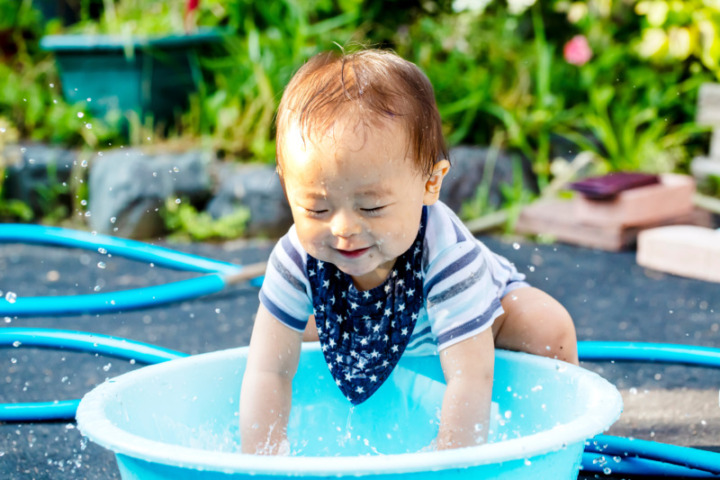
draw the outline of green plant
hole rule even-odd
[[[565,134],[574,139],[581,147],[594,152],[601,158],[600,170],[687,171],[689,160],[697,150],[704,149],[707,141],[706,129],[698,128],[694,122],[697,94],[700,84],[717,79],[717,64],[703,59],[707,52],[717,50],[720,40],[717,21],[720,17],[720,7],[709,2],[648,1],[606,2],[603,9],[601,0],[589,0],[569,3],[556,2],[558,6],[563,5],[568,21],[587,38],[594,51],[593,59],[575,69],[566,69],[564,89],[574,98],[572,105],[576,113],[576,121],[565,129]]]
[[[69,216],[70,212],[68,207],[71,190],[67,182],[62,182],[58,179],[57,170],[57,166],[53,163],[47,164],[47,181],[35,190],[44,222],[55,223]]]
[[[192,12],[194,25],[188,24],[187,1],[181,0],[102,0],[103,7],[98,18],[94,18],[91,14],[93,3],[87,0],[82,0],[80,11],[81,21],[70,27],[68,31],[73,33],[100,34],[108,34],[124,36],[153,36],[184,32],[195,28],[196,24],[208,27],[217,25],[224,20],[229,13],[221,0],[206,0],[199,2],[197,11]]]
[[[713,197],[720,198],[720,176],[711,174],[703,179],[698,184],[698,189],[702,194],[707,195]]]
[[[0,154],[0,221],[14,221],[18,220],[27,222],[34,219],[34,213],[28,204],[16,199],[6,199],[4,193],[5,171],[5,167],[3,158]]]
[[[231,214],[215,220],[208,212],[200,212],[186,199],[167,198],[161,211],[161,215],[170,234],[170,238],[176,240],[190,240],[201,241],[217,239],[230,239],[239,237],[244,234],[247,223],[250,218],[250,211],[246,208],[239,208]]]
[[[203,64],[213,75],[215,87],[205,86],[191,102],[190,112],[183,118],[183,131],[197,132],[224,154],[237,158],[250,158],[270,162],[275,160],[275,149],[273,123],[275,110],[283,89],[293,72],[314,53],[331,48],[338,48],[335,43],[345,44],[350,41],[360,18],[355,10],[316,20],[317,11],[313,10],[313,3],[304,6],[289,0],[268,3],[254,2],[253,10],[238,28],[239,34],[226,38],[227,57],[204,60]]]
[[[118,133],[111,130],[100,120],[90,119],[85,110],[85,104],[69,105],[63,100],[59,92],[59,77],[52,57],[38,48],[38,40],[43,31],[39,13],[33,9],[31,0],[0,0],[0,34],[9,38],[8,44],[13,46],[11,51],[0,50],[0,56],[4,56],[0,66],[0,116],[10,119],[22,138],[74,146],[87,145],[93,148],[118,138]]]
[[[688,61],[697,64],[693,68],[697,70],[700,66],[714,73],[716,79],[720,81],[720,5],[716,2],[700,0],[687,0],[683,1],[671,0],[645,0],[635,3],[635,11],[641,19],[641,35],[634,41],[632,46],[639,56],[659,65],[669,65]]]

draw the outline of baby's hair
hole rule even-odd
[[[423,72],[414,64],[387,50],[369,49],[350,53],[325,52],[314,56],[298,70],[287,86],[279,106],[277,116],[277,145],[278,167],[282,167],[282,142],[288,128],[294,124],[299,126],[303,141],[314,135],[325,133],[337,119],[351,114],[365,124],[390,120],[402,122],[406,132],[410,151],[417,167],[426,174],[430,174],[435,163],[439,160],[448,158],[447,148],[443,136],[440,116],[437,108],[431,83]]]

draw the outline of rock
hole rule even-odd
[[[245,235],[252,236],[261,236],[278,237],[286,233],[292,222],[291,212],[274,166],[265,164],[226,164],[221,167],[221,180],[217,194],[210,200],[206,210],[215,218],[220,218],[233,212],[237,208],[244,207],[250,209],[250,218]]]
[[[77,156],[75,152],[61,148],[36,144],[6,147],[2,156],[6,158],[8,165],[5,173],[4,194],[7,199],[15,199],[20,200],[29,205],[37,217],[48,214],[59,205],[67,208],[69,214],[72,207],[68,184],[77,161]]]
[[[163,234],[166,229],[158,211],[167,197],[187,197],[192,201],[209,197],[212,186],[210,168],[214,155],[211,151],[193,150],[182,152],[167,152],[160,154],[150,154],[136,148],[128,148],[99,153],[92,161],[89,178],[90,197],[89,201],[90,225],[93,230],[129,238],[147,238]]]
[[[475,197],[478,188],[481,184],[485,168],[491,149],[486,147],[466,146],[458,146],[450,150],[451,168],[443,182],[440,199],[456,212],[460,212],[463,203]],[[513,160],[505,151],[498,151],[490,183],[488,203],[498,208],[502,203],[501,184],[513,185]],[[527,162],[523,160],[522,165],[523,185],[528,189],[536,191],[536,183]]]

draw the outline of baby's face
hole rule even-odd
[[[423,205],[426,200],[426,177],[409,157],[405,132],[401,125],[389,121],[375,127],[360,126],[354,120],[334,126],[327,134],[302,140],[297,126],[288,128],[284,143],[282,168],[284,183],[300,242],[308,253],[319,260],[334,264],[342,271],[352,276],[358,289],[369,289],[381,284],[393,267],[395,259],[411,247],[417,234]]]

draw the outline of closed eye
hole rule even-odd
[[[320,209],[316,210],[305,208],[302,209],[310,216],[313,217],[319,217],[323,215],[329,211],[326,209]]]
[[[386,206],[379,206],[381,207],[367,208],[362,208],[361,211],[366,214],[371,215],[379,215],[381,212],[385,207]]]

